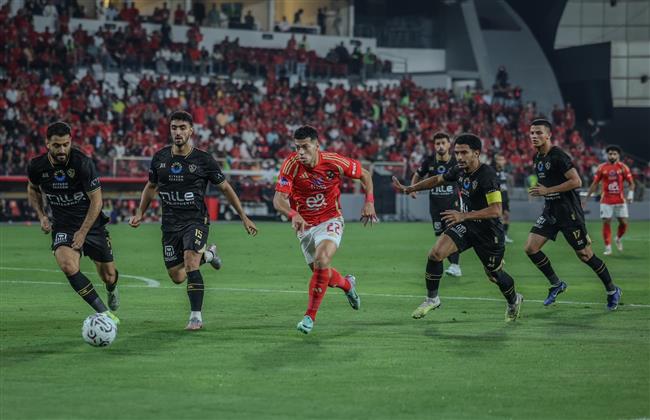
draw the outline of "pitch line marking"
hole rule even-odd
[[[128,278],[142,281],[148,285],[145,287],[153,287],[155,288],[160,287],[160,282],[156,280],[147,277],[139,276],[125,274],[119,273],[120,277]],[[21,271],[36,271],[40,272],[61,273],[60,270],[33,268],[9,267],[0,266],[0,270]],[[95,273],[88,273],[96,276],[98,275]],[[39,282],[42,283],[49,283],[47,282]]]
[[[232,292],[255,293],[302,294],[308,293],[306,291],[274,289],[231,288],[223,287],[207,287],[203,290]],[[0,280],[0,284],[4,283],[9,284],[28,284],[51,285],[68,285],[68,283],[61,282],[57,282],[14,280]],[[462,300],[492,302],[503,302],[503,299],[480,297],[443,296],[443,299],[454,300]],[[391,294],[379,293],[361,293],[362,296],[384,297],[395,298],[422,298],[422,295]],[[557,301],[556,304],[573,305],[604,305],[604,302]],[[178,287],[170,286],[159,286],[122,285],[119,287],[136,288],[156,287],[160,289],[178,289]],[[637,308],[650,309],[650,304],[623,304],[620,306]],[[526,299],[526,302],[543,303],[543,300]]]

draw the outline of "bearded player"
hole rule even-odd
[[[611,220],[614,215],[618,220],[618,227],[615,242],[618,251],[623,252],[622,238],[627,229],[628,223],[628,211],[627,202],[632,202],[634,194],[635,184],[629,167],[620,161],[621,151],[620,147],[615,145],[611,145],[606,148],[608,158],[608,162],[600,165],[597,170],[593,181],[583,202],[583,208],[591,196],[598,189],[598,185],[602,182],[602,190],[600,204],[600,216],[603,221],[602,233],[605,245],[604,255],[612,255],[611,238]],[[627,181],[629,185],[627,201],[624,196],[624,183]]]
[[[319,147],[318,132],[312,126],[302,126],[296,130],[293,137],[296,150],[282,163],[273,202],[275,209],[289,218],[297,234],[304,257],[312,272],[309,288],[309,298],[307,310],[303,318],[297,325],[297,330],[307,335],[312,330],[318,309],[327,290],[328,286],[342,289],[353,309],[358,310],[360,306],[360,299],[356,291],[356,279],[353,275],[342,276],[335,268],[331,267],[331,261],[339,246],[343,235],[344,223],[339,201],[341,177],[347,177],[360,180],[365,192],[365,200],[361,218],[365,225],[376,221],[373,192],[373,185],[370,173],[362,167],[360,162],[334,153],[320,152]]]

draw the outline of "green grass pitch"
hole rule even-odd
[[[305,337],[294,329],[306,306],[309,273],[289,224],[261,223],[259,237],[248,238],[240,224],[212,224],[210,238],[218,243],[225,264],[220,272],[202,267],[207,289],[204,306],[205,329],[196,333],[183,331],[189,311],[185,288],[168,280],[163,266],[159,226],[150,224],[135,231],[124,225],[110,227],[120,274],[159,280],[160,287],[149,287],[140,279],[123,276],[120,285],[122,306],[117,312],[122,321],[116,342],[108,349],[91,348],[80,337],[81,323],[92,311],[74,294],[49,251],[50,240],[35,226],[0,226],[0,419],[64,418],[168,419],[191,418],[279,418],[323,419],[468,418],[628,419],[650,417],[650,223],[632,222],[625,243],[625,253],[604,257],[615,280],[623,288],[622,304],[617,312],[606,312],[603,286],[590,269],[579,261],[562,237],[545,248],[559,276],[570,285],[554,307],[542,307],[548,284],[522,251],[530,223],[514,223],[510,231],[516,242],[507,248],[506,268],[525,297],[521,320],[511,324],[504,323],[505,304],[496,286],[487,281],[472,250],[461,255],[462,279],[444,277],[441,286],[442,307],[420,320],[410,319],[410,312],[423,300],[426,254],[435,240],[429,223],[385,223],[366,230],[359,224],[349,224],[334,264],[342,273],[356,273],[363,308],[353,312],[340,289],[328,290],[313,333]],[[589,224],[596,252],[601,256],[600,223]],[[83,267],[105,297],[90,261],[84,258]]]

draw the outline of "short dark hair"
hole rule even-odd
[[[530,124],[531,128],[533,126],[543,126],[547,127],[549,131],[552,131],[552,126],[551,122],[544,118],[540,118],[533,120]]]
[[[455,138],[455,145],[468,145],[471,150],[476,150],[481,152],[482,147],[482,143],[480,139],[477,135],[469,133],[462,133]]]
[[[177,110],[172,113],[169,117],[169,121],[171,124],[171,121],[176,120],[185,121],[189,123],[191,126],[193,123],[193,119],[191,114],[185,111],[181,110]]]
[[[293,136],[295,140],[302,140],[307,139],[318,140],[318,131],[313,127],[308,125],[304,125],[296,129]]]
[[[61,121],[57,121],[50,124],[47,128],[46,137],[48,140],[53,136],[60,136],[71,135],[72,130],[70,126],[65,122]]]
[[[619,153],[619,155],[622,154],[622,150],[620,146],[613,144],[609,145],[608,145],[605,150],[607,153],[613,150]]]
[[[443,131],[437,131],[433,136],[432,141],[445,138],[449,141],[451,141],[451,138],[449,134]]]

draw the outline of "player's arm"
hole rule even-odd
[[[130,218],[129,223],[130,226],[136,228],[142,223],[143,217],[151,202],[156,196],[158,189],[156,184],[148,181],[143,190],[141,194],[140,202],[138,207],[136,210],[135,215]]]
[[[529,189],[529,194],[533,196],[545,196],[549,194],[556,193],[571,191],[578,188],[582,187],[582,181],[576,169],[572,168],[564,173],[564,177],[568,180],[560,184],[552,187],[546,187],[538,183],[537,185]]]
[[[247,233],[254,236],[256,235],[258,231],[256,225],[250,220],[246,214],[236,193],[229,183],[225,180],[217,185],[219,189],[225,196],[228,201],[235,209],[241,219]]]
[[[413,185],[417,183],[421,180],[421,178],[419,174],[419,171],[416,171],[413,175],[411,179],[411,185]],[[409,194],[412,198],[416,198],[417,194],[416,192],[413,192]]]
[[[292,224],[292,228],[297,231],[303,231],[308,225],[301,215],[290,207],[289,194],[285,192],[279,191],[276,190],[273,200],[273,204],[275,209],[280,213],[286,216],[290,220]]]
[[[601,180],[601,167],[599,166],[597,170],[593,180],[588,190],[586,195],[583,200],[583,207],[585,206],[589,199],[598,189],[598,185],[600,184]]]
[[[43,207],[43,200],[41,188],[29,181],[27,190],[28,200],[29,203],[36,212],[42,229],[45,234],[51,232],[51,225]]]
[[[629,186],[628,188],[627,199],[626,201],[630,203],[634,201],[635,182],[630,170],[626,165],[625,168],[624,177],[624,182],[627,181]]]
[[[402,185],[396,177],[392,177],[394,187],[400,192],[407,194],[418,191],[423,190],[427,190],[443,184],[445,182],[442,175],[436,175],[431,177],[427,178],[409,186]]]
[[[87,234],[97,219],[101,211],[103,203],[101,188],[97,186],[97,188],[87,193],[90,203],[88,210],[80,228],[74,233],[72,247],[74,249],[82,249]]]
[[[362,210],[361,220],[365,227],[369,222],[372,227],[373,223],[378,221],[374,205],[374,187],[372,179],[372,176],[369,171],[362,167],[362,171],[360,181],[365,192],[365,201]]]

